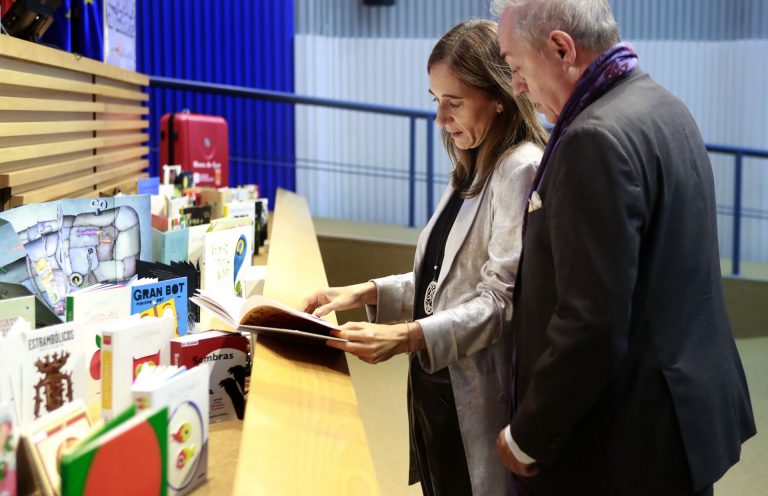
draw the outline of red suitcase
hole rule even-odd
[[[228,186],[229,176],[228,172],[229,158],[227,121],[222,117],[185,112],[179,113],[167,113],[162,116],[160,123],[160,166],[178,164],[182,166],[182,170],[192,172],[195,184],[199,186],[213,186],[217,187]]]

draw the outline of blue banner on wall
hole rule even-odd
[[[55,46],[63,50],[71,52],[100,61],[104,61],[104,29],[103,24],[104,0],[62,0],[54,15],[54,21],[44,34],[41,40],[44,44]]]
[[[294,91],[293,48],[294,24],[293,1],[271,0],[258,1],[206,0],[137,0],[137,70],[148,75],[289,92]],[[229,124],[230,185],[256,183],[263,195],[273,199],[276,187],[295,190],[294,108],[289,104],[179,90],[150,88],[150,125],[151,171],[156,174],[160,116],[167,112],[179,112],[186,108],[195,113],[223,116]]]
[[[104,0],[71,0],[72,44],[72,51],[84,56],[101,61],[104,61],[104,47],[103,24]]]

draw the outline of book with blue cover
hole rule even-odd
[[[176,322],[175,337],[186,335],[189,329],[188,314],[188,298],[187,277],[181,277],[147,284],[136,284],[131,287],[131,314],[140,314],[144,316],[150,315],[159,317],[171,312]]]

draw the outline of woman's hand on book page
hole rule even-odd
[[[307,298],[303,304],[303,311],[307,313],[311,313],[317,317],[321,317],[333,311],[345,310],[360,307],[367,304],[375,304],[377,297],[377,289],[375,284],[371,281],[364,283],[342,287],[336,287],[324,289],[316,292]]]
[[[368,363],[375,364],[387,360],[397,354],[408,352],[413,345],[416,334],[423,336],[417,323],[403,323],[386,325],[363,322],[348,322],[336,330],[331,330],[331,335],[348,340],[347,342],[331,341],[326,341],[327,345],[355,355],[362,360]]]

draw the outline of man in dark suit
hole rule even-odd
[[[555,127],[530,194],[520,273],[515,288],[513,327],[516,337],[514,412],[509,426],[498,435],[497,450],[525,495],[711,495],[713,482],[739,459],[741,443],[756,433],[747,386],[730,328],[721,287],[712,169],[699,130],[685,106],[637,67],[637,56],[630,45],[622,43],[607,0],[496,0],[492,7],[500,15],[499,32],[501,52],[512,69],[516,90],[527,95]]]

